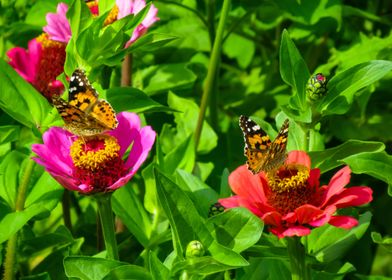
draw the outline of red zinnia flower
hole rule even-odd
[[[303,151],[291,151],[282,167],[275,174],[267,174],[263,172],[255,175],[251,174],[245,165],[239,167],[229,175],[229,184],[236,195],[228,198],[218,200],[224,207],[229,208],[242,206],[247,208],[262,219],[272,233],[279,237],[292,236],[302,236],[310,234],[312,227],[319,227],[327,223],[337,227],[348,229],[357,226],[358,222],[354,217],[334,215],[338,209],[353,206],[358,206],[372,201],[372,192],[371,188],[363,186],[344,188],[349,182],[351,170],[348,166],[341,169],[333,176],[328,185],[319,186],[320,169],[310,169],[310,157]]]

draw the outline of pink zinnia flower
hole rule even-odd
[[[17,47],[11,49],[6,53],[9,58],[9,63],[15,70],[20,75],[28,82],[34,86],[39,92],[49,99],[54,95],[58,95],[61,94],[64,88],[62,83],[56,80],[56,77],[63,72],[66,55],[65,50],[65,44],[49,40],[46,34],[43,34],[28,42],[28,49]]]
[[[84,194],[93,194],[99,192],[110,192],[115,190],[126,184],[133,176],[145,160],[155,140],[155,133],[150,126],[141,127],[139,118],[135,113],[123,112],[117,115],[119,123],[117,128],[105,134],[100,134],[93,137],[86,138],[78,137],[63,129],[58,127],[52,127],[43,136],[44,144],[36,144],[32,146],[32,150],[38,155],[34,159],[38,164],[43,165],[48,172],[62,185],[69,190],[74,190]],[[127,150],[131,145],[131,149],[127,159],[123,158]]]
[[[218,200],[226,209],[241,206],[247,208],[262,219],[272,233],[281,238],[287,236],[302,236],[310,234],[312,227],[319,227],[327,223],[337,227],[348,229],[357,226],[358,222],[354,217],[334,215],[338,209],[353,206],[358,206],[372,201],[372,189],[364,186],[344,188],[349,182],[351,170],[348,166],[341,169],[333,176],[328,185],[319,186],[320,169],[310,169],[310,157],[303,151],[291,151],[282,167],[274,174],[262,172],[254,175],[249,171],[245,165],[239,167],[229,175],[229,184],[236,195],[228,198]]]
[[[44,31],[48,33],[50,38],[54,40],[67,43],[72,35],[69,23],[66,17],[66,13],[68,9],[67,5],[63,3],[59,3],[57,9],[57,13],[49,13],[46,18],[48,23],[48,25],[44,27]],[[116,4],[104,22],[105,25],[111,24],[114,20],[120,19],[128,15],[139,13],[146,5],[145,0],[116,0]],[[158,9],[153,5],[151,5],[149,10],[142,22],[134,30],[130,40],[126,43],[125,47],[127,47],[145,33],[151,25],[159,19],[157,16]],[[94,16],[99,16],[98,1],[92,1],[87,3],[87,4],[91,12]]]

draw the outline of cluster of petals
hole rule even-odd
[[[67,43],[72,35],[70,26],[68,21],[66,17],[68,6],[64,3],[59,3],[57,7],[57,13],[47,13],[46,19],[48,24],[44,27],[44,31],[49,35],[51,39],[61,42]],[[151,5],[149,10],[142,22],[135,28],[130,39],[127,43],[125,47],[127,47],[145,33],[150,26],[160,18],[157,17],[158,9],[153,5]],[[145,0],[116,0],[116,5],[118,9],[117,19],[120,19],[128,15],[132,14],[136,14],[140,12],[146,5]],[[97,3],[94,3],[97,5],[92,6],[90,9],[93,14],[98,14]]]
[[[320,169],[311,169],[309,156],[305,152],[299,151],[290,152],[282,169],[286,166],[305,166],[308,171],[308,177],[303,185],[303,189],[296,192],[292,192],[288,190],[281,193],[277,193],[271,189],[270,184],[271,180],[266,173],[262,172],[254,175],[247,169],[246,165],[241,166],[231,173],[229,177],[229,183],[232,190],[236,195],[228,198],[220,199],[219,202],[226,208],[243,207],[247,208],[256,215],[260,217],[268,227],[271,232],[279,237],[300,236],[304,236],[310,234],[312,228],[323,226],[328,223],[333,226],[348,229],[357,225],[358,221],[354,218],[350,216],[336,215],[337,209],[366,204],[372,200],[372,189],[365,186],[360,186],[344,188],[349,183],[351,171],[348,166],[342,168],[333,176],[327,185],[320,186]],[[282,208],[282,203],[287,205]]]
[[[62,92],[64,88],[62,83],[56,79],[57,75],[62,74],[66,55],[65,50],[65,44],[48,40],[47,36],[44,34],[34,39],[33,39],[28,42],[28,50],[17,46],[11,49],[6,53],[9,59],[9,63],[19,75],[36,88],[42,94],[49,99],[54,95],[58,95]]]
[[[108,192],[116,190],[127,183],[134,175],[146,158],[154,143],[156,134],[150,126],[141,127],[140,119],[135,113],[123,112],[116,115],[119,123],[117,128],[106,133],[115,139],[119,146],[118,156],[125,171],[126,172],[112,178],[112,184],[105,186],[96,186],[79,179],[77,175],[78,169],[75,165],[70,152],[71,147],[78,137],[63,129],[58,127],[53,127],[43,134],[43,144],[33,144],[32,151],[37,155],[34,159],[37,163],[45,167],[45,170],[63,186],[70,190],[77,191],[84,194],[92,194],[98,192]],[[108,171],[103,169],[94,175],[98,181],[100,177],[107,177]],[[127,159],[123,159],[125,154],[128,154]],[[87,146],[89,140],[84,138]],[[129,154],[126,152],[130,149]]]

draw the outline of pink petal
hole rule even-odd
[[[119,123],[117,128],[109,132],[110,135],[116,138],[120,146],[120,150],[119,153],[121,157],[122,157],[133,141],[137,134],[139,134],[140,126],[140,119],[138,115],[134,113],[124,112],[120,112],[117,116]]]
[[[349,216],[333,216],[328,223],[336,227],[347,229],[349,229],[353,227],[358,225],[358,221],[354,218]]]
[[[337,194],[341,192],[345,186],[349,183],[350,179],[351,169],[347,166],[345,166],[345,167],[341,169],[333,176],[328,185],[327,191],[326,192],[323,196],[322,200],[323,202],[321,206],[322,207],[324,207],[332,196]]]
[[[307,153],[303,151],[299,151],[295,150],[296,151],[290,151],[288,154],[288,156],[285,162],[287,164],[299,164],[305,166],[310,170],[311,166],[311,163],[310,158]]]
[[[323,215],[322,215],[315,220],[309,222],[308,224],[314,227],[319,227],[324,225],[329,222],[329,221],[332,216],[336,211],[337,210],[335,206],[329,206],[325,209],[324,210]]]
[[[29,41],[28,46],[28,50],[18,47],[12,48],[6,53],[10,60],[9,63],[15,70],[20,76],[30,83],[34,83],[36,79],[39,67],[40,60],[41,56],[42,48],[41,44],[35,39]]]
[[[302,226],[290,226],[288,229],[283,232],[283,236],[289,237],[296,236],[303,236],[308,235],[312,232],[311,231],[309,228]]]
[[[319,187],[320,169],[316,168],[310,170],[309,177],[307,181],[309,185],[309,187],[317,190]]]
[[[57,13],[48,13],[46,16],[47,25],[43,29],[49,36],[51,40],[57,41],[65,43],[68,43],[72,35],[70,25],[66,17],[67,9],[68,11],[68,6],[64,3],[59,3],[57,7]]]

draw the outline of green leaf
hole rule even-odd
[[[125,265],[114,268],[102,279],[105,280],[114,280],[133,279],[144,279],[148,280],[152,278],[150,274],[145,268],[135,265]]]
[[[119,267],[129,265],[126,263],[112,260],[108,260],[99,258],[78,256],[69,256],[64,259],[64,266],[67,277],[73,277],[77,279],[86,280],[90,280],[103,279],[114,269]]]
[[[187,137],[181,142],[177,143],[176,148],[167,154],[164,158],[164,162],[159,164],[165,172],[169,174],[173,174],[178,168],[183,169],[189,172],[192,172],[195,162],[196,157],[195,153],[195,149],[193,133]]]
[[[310,77],[310,74],[306,64],[298,50],[293,42],[290,38],[287,30],[283,30],[280,48],[280,73],[283,80],[292,87],[294,91],[294,96],[290,99],[290,104],[293,108],[301,111],[305,111],[306,97],[306,93],[305,89],[307,81]]]
[[[372,232],[371,235],[371,237],[374,243],[376,243],[380,245],[384,248],[389,252],[392,253],[392,238],[390,237],[385,237],[383,238],[381,234],[376,232]]]
[[[170,35],[158,33],[148,33],[139,38],[129,46],[130,51],[135,52],[135,51],[140,52],[150,52],[158,50],[165,45],[170,42],[176,39],[177,39],[177,37]]]
[[[51,109],[51,107],[45,98],[20,76],[15,71],[14,69],[3,60],[0,60],[0,81],[1,79],[0,88],[0,108],[17,121],[26,126],[32,128],[39,128]]]
[[[200,215],[206,217],[208,213],[209,207],[217,201],[219,197],[215,190],[211,188],[200,180],[199,178],[195,176],[190,173],[180,169],[177,169],[177,183],[182,189],[184,192],[191,193],[190,198],[194,199],[193,203],[197,208]]]
[[[12,125],[6,125],[4,126],[0,126],[0,144],[2,144],[15,141],[18,139],[20,131],[20,126]]]
[[[119,189],[113,194],[112,198],[112,202],[113,210],[118,217],[120,217],[129,230],[144,247],[148,247],[149,239],[151,232],[151,222],[149,216],[139,199],[134,192],[133,187],[129,184]]]
[[[110,11],[115,4],[115,0],[100,0],[98,3],[99,13],[102,14],[106,13],[106,12]]]
[[[255,244],[260,239],[263,229],[263,224],[259,217],[256,216],[246,209],[241,207],[239,208],[234,208],[212,217],[208,219],[207,224],[212,230],[211,232],[219,243],[229,248],[238,253],[243,251]]]
[[[251,258],[249,267],[244,268],[245,273],[237,279],[242,280],[252,280],[265,279],[274,280],[291,279],[291,275],[288,262],[283,262],[280,260],[269,259],[259,258]]]
[[[188,68],[188,63],[177,63],[175,64],[168,64],[154,65],[146,68],[142,70],[141,74],[143,78],[145,85],[144,90],[148,95],[152,95],[161,93],[165,93],[170,90],[177,90],[187,88],[191,88],[196,80],[197,76]]]
[[[210,252],[213,258],[220,263],[233,266],[242,266],[247,265],[247,261],[238,254],[231,250],[217,243],[208,230],[203,219],[199,215],[190,198],[173,182],[171,180],[156,169],[155,170],[155,176],[157,180],[157,191],[159,200],[169,220],[171,226],[173,238],[173,244],[179,260],[184,260],[185,253],[185,249],[189,242],[195,240],[199,240],[203,245],[206,250]]]
[[[150,251],[149,258],[149,269],[151,273],[152,279],[157,280],[164,280],[169,279],[170,272],[168,268],[160,261],[154,252]]]
[[[198,106],[191,100],[179,97],[173,93],[171,91],[168,96],[168,102],[169,106],[179,112],[174,113],[175,121],[177,125],[177,133],[172,143],[182,142],[185,138],[194,133],[196,128],[199,111]],[[208,123],[204,120],[200,141],[198,148],[198,153],[207,153],[216,147],[218,139],[217,135]]]
[[[181,272],[185,270],[188,275],[192,275],[192,277],[203,275],[204,276],[224,271],[229,270],[235,268],[235,267],[223,264],[218,262],[213,258],[209,256],[200,257],[189,259],[176,263],[174,268],[171,273],[173,274],[175,279],[180,279]],[[194,279],[193,277],[189,279]]]
[[[44,272],[42,273],[37,274],[21,277],[18,279],[22,280],[51,280],[51,278],[49,274],[50,273]]]
[[[69,7],[67,14],[67,17],[69,21],[73,38],[77,38],[81,32],[87,28],[93,22],[93,18],[92,14],[87,6],[84,1],[78,0],[74,0],[76,1],[72,1],[72,3]]]
[[[235,59],[240,67],[246,69],[252,61],[253,57],[255,53],[255,43],[251,40],[242,36],[238,35],[235,33],[231,33],[224,42],[223,47],[223,52],[230,58]]]
[[[381,142],[367,141],[354,140],[350,140],[342,144],[333,148],[327,149],[323,151],[310,152],[309,154],[312,160],[312,166],[320,169],[322,174],[343,164],[345,158],[347,158],[353,155],[364,153],[377,153],[381,152],[385,149],[385,145]]]
[[[25,155],[15,150],[7,154],[2,160],[0,164],[0,195],[8,204],[11,208],[15,209],[15,203],[19,181],[20,171],[22,166],[22,162],[27,159]]]
[[[391,197],[392,195],[392,156],[383,151],[384,152],[354,154],[354,155],[347,157],[342,160],[344,163],[348,164],[354,173],[359,174],[367,174],[385,182],[389,185],[388,192]]]
[[[1,227],[0,236],[0,244],[9,239],[13,235],[21,229],[29,220],[43,211],[42,207],[38,205],[34,205],[22,211],[10,213],[4,216],[4,217],[0,222],[0,229]]]
[[[108,100],[115,110],[117,112],[125,111],[129,111],[137,113],[158,112],[171,112],[175,110],[160,104],[152,99],[147,95],[143,92],[135,88],[129,87],[115,87],[107,90],[106,94]]]
[[[374,60],[368,62],[362,63],[352,67],[338,74],[331,79],[328,84],[328,93],[319,105],[318,109],[324,116],[334,114],[343,114],[347,112],[353,102],[356,93],[361,89],[375,82],[383,77],[392,70],[392,62],[383,60]]]
[[[359,217],[359,225],[349,230],[343,229],[328,225],[313,229],[311,233],[307,238],[308,251],[313,255],[321,262],[329,262],[340,259],[364,234],[369,226],[372,215],[369,211]]]

